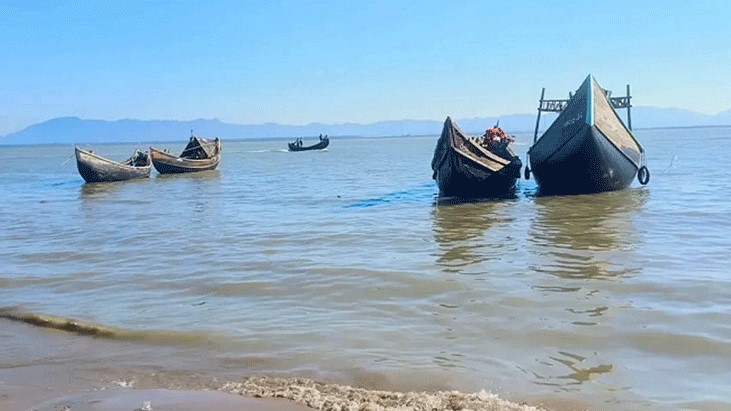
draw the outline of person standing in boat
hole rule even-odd
[[[491,129],[487,129],[483,135],[482,138],[481,145],[484,147],[489,148],[490,144],[491,137],[490,133]]]
[[[482,145],[487,148],[491,148],[495,145],[500,142],[500,132],[503,131],[496,126],[491,128],[487,129],[483,136],[483,140]]]

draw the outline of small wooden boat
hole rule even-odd
[[[150,146],[150,155],[155,169],[161,174],[166,174],[195,172],[215,169],[219,164],[221,152],[221,143],[219,139],[209,140],[195,136],[191,136],[189,141],[185,148],[179,156],[176,156]]]
[[[645,166],[645,151],[631,132],[631,123],[629,85],[626,97],[611,98],[609,92],[601,88],[595,79],[590,74],[569,100],[544,100],[545,88],[542,92],[533,144],[528,151],[530,169],[526,169],[526,178],[533,174],[539,186],[539,192],[547,194],[575,194],[619,190],[629,186],[636,174],[643,185],[649,181],[649,172]],[[540,138],[536,139],[542,110],[561,113]],[[629,128],[624,124],[614,108],[627,108]]]
[[[317,150],[321,150],[326,148],[329,144],[329,139],[327,135],[323,137],[321,135],[318,143],[308,146],[302,146],[302,139],[298,139],[293,142],[288,144],[289,151],[300,151]]]
[[[75,152],[78,170],[83,179],[87,182],[104,182],[119,181],[142,178],[149,178],[151,170],[151,163],[150,158],[147,153],[136,150],[130,158],[123,162],[118,162],[102,157],[90,150],[86,150],[76,147]]]
[[[514,193],[516,181],[520,176],[522,162],[505,142],[490,148],[483,146],[476,137],[471,138],[461,131],[451,118],[447,116],[441,136],[437,142],[432,161],[433,178],[438,184],[440,197],[484,198],[509,196]]]

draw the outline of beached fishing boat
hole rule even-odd
[[[104,182],[119,181],[142,178],[149,178],[151,170],[151,163],[150,158],[147,153],[136,150],[130,158],[122,162],[115,161],[102,157],[90,150],[86,150],[76,147],[75,152],[78,170],[83,179],[87,182]]]
[[[593,76],[589,75],[576,92],[567,100],[545,100],[545,87],[541,95],[533,144],[528,151],[530,166],[525,172],[526,178],[533,174],[539,186],[539,192],[547,194],[576,194],[618,190],[628,187],[637,174],[641,184],[649,182],[649,172],[645,164],[645,150],[631,132],[630,95],[627,85],[627,96],[613,98],[607,90],[601,88]],[[560,112],[556,119],[541,137],[537,138],[541,112]],[[614,108],[626,108],[628,126],[624,125]]]
[[[329,139],[327,135],[323,137],[321,135],[318,143],[308,146],[303,146],[302,139],[298,139],[293,142],[289,143],[288,144],[289,151],[300,151],[317,150],[321,150],[326,148],[329,144]]]
[[[219,164],[221,152],[221,143],[219,139],[209,140],[195,136],[191,136],[189,141],[185,148],[179,156],[172,155],[165,151],[150,147],[150,155],[155,169],[161,174],[185,173],[202,171],[215,169]]]
[[[509,141],[498,142],[493,145],[483,144],[480,138],[467,136],[448,116],[443,127],[442,134],[437,142],[432,161],[433,179],[437,182],[440,197],[483,198],[508,196],[514,193],[516,181],[520,176],[522,163],[508,145]]]

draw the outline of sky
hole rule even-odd
[[[535,113],[542,86],[546,88],[546,98],[564,98],[591,73],[603,87],[621,94],[630,83],[635,105],[682,108],[711,115],[731,108],[731,1],[710,1],[555,1],[301,0],[118,1],[0,0],[0,136],[35,123],[62,116],[108,120],[133,119],[188,120],[212,117],[228,123],[247,124],[370,123],[384,120],[466,118]]]

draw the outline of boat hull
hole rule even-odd
[[[215,147],[212,151],[212,155],[206,158],[189,158],[181,156],[176,156],[152,147],[150,149],[150,155],[154,168],[161,174],[175,174],[215,170],[220,162],[221,148],[220,140],[216,139],[212,142],[200,139],[207,144],[211,144]],[[185,152],[190,150],[186,147]]]
[[[507,170],[495,173],[484,169],[470,160],[464,159],[452,152],[436,171],[435,177],[439,190],[439,197],[478,198],[494,198],[511,197],[515,195],[516,182],[519,177],[522,164],[519,159]]]
[[[164,152],[154,151],[151,150],[152,163],[159,174],[174,174],[196,172],[216,169],[219,162],[219,155],[211,159],[199,159],[195,160],[182,158],[170,155]]]
[[[318,150],[322,150],[328,147],[329,143],[329,139],[325,138],[318,143],[310,146],[299,146],[294,143],[288,143],[289,151],[303,151]]]
[[[432,163],[433,177],[439,187],[439,197],[450,197],[470,199],[511,197],[515,195],[516,182],[520,175],[522,164],[519,158],[506,149],[505,156],[499,156],[480,147],[468,137],[448,118],[446,122],[441,136],[437,143]]]
[[[127,180],[146,178],[150,177],[151,167],[149,162],[144,166],[133,166],[113,161],[97,155],[89,151],[76,148],[75,152],[77,163],[77,169],[84,180],[89,183],[122,181]]]
[[[636,175],[642,164],[643,150],[628,128],[623,123],[610,103],[606,93],[590,75],[579,88],[553,123],[528,151],[530,169],[538,184],[540,194],[580,194],[619,190],[628,187]]]
[[[539,161],[537,156],[530,156],[531,170],[538,184],[540,194],[577,194],[619,190],[623,189],[629,186],[635,177],[639,166],[615,147],[597,127],[586,125],[552,156],[544,158]]]

